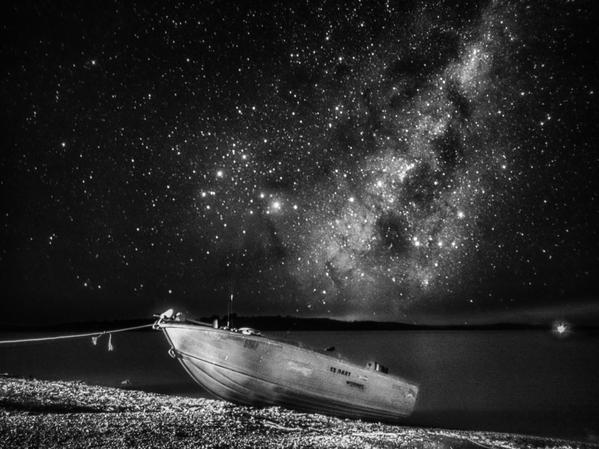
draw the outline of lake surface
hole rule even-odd
[[[420,383],[420,393],[415,411],[406,423],[412,425],[474,430],[488,430],[570,438],[598,442],[599,435],[599,332],[581,334],[559,339],[548,332],[534,331],[393,331],[310,332],[269,332],[271,336],[301,342],[316,349],[332,346],[347,359],[363,364],[373,359],[389,367],[392,372]],[[187,375],[179,364],[167,355],[168,344],[159,332],[133,332],[113,335],[114,351],[107,351],[108,336],[102,336],[95,347],[89,338],[75,340],[0,347],[0,372],[45,379],[82,380],[94,384],[118,386],[127,379],[128,387],[148,391],[202,397],[204,393]],[[36,335],[3,334],[0,339],[32,337]]]

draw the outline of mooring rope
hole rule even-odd
[[[103,335],[108,334],[131,331],[148,327],[152,327],[154,323],[144,325],[100,331],[87,333],[75,334],[70,334],[48,337],[29,338],[25,339],[8,340],[4,340],[0,341],[0,345],[5,344],[15,344],[35,342],[42,342],[46,341],[70,339],[90,337],[99,337]],[[111,345],[109,341],[109,343],[109,348]]]

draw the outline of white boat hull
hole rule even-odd
[[[172,322],[159,322],[159,326],[164,332],[173,350],[175,356],[195,381],[218,398],[242,404],[262,406],[277,405],[305,411],[372,419],[396,420],[409,415],[414,407],[418,391],[416,385],[398,377],[366,369],[341,359],[286,343],[254,335],[245,335],[231,331],[186,323]]]

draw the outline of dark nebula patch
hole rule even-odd
[[[378,217],[376,223],[381,241],[381,246],[392,254],[396,254],[401,255],[410,248],[411,244],[409,236],[411,234],[407,220],[393,212],[387,212]]]
[[[452,174],[459,165],[464,162],[462,135],[460,131],[456,129],[458,125],[451,123],[444,134],[436,138],[433,142],[433,148],[440,162],[440,167],[443,173]]]

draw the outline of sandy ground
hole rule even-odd
[[[504,434],[401,427],[290,411],[279,407],[257,408],[239,406],[225,402],[200,398],[179,397],[88,385],[80,382],[47,381],[5,377],[0,379],[0,448],[34,447],[185,448],[478,448],[581,448],[599,447],[583,443]]]

